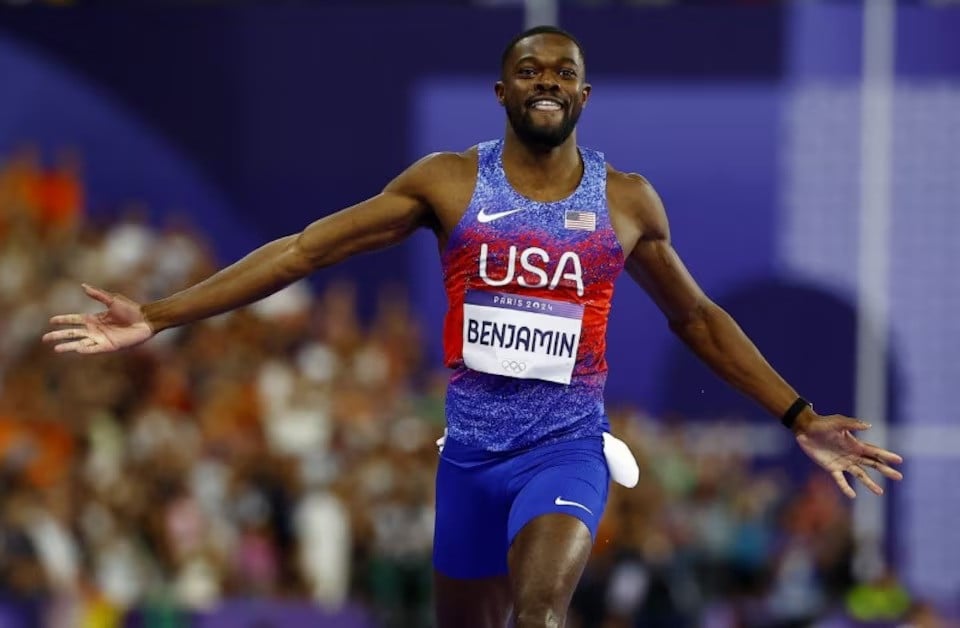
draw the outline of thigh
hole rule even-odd
[[[463,467],[441,457],[437,473],[433,562],[435,570],[449,578],[460,580],[475,580],[507,576],[506,556],[508,547],[507,523],[510,501],[498,477],[500,470],[494,466],[482,465]]]
[[[512,606],[509,581],[506,575],[487,578],[467,579],[452,578],[436,571],[434,577],[434,605],[437,624],[437,628],[504,628],[508,621]]]
[[[503,471],[495,465],[462,466],[442,458],[438,464],[434,548],[434,606],[438,628],[504,628],[512,608],[507,568],[507,521],[509,513],[509,498],[499,478]]]
[[[513,502],[508,525],[510,545],[508,562],[516,625],[521,628],[525,626],[563,625],[570,602],[590,554],[598,525],[605,509],[610,479],[599,438],[578,441],[541,449],[518,480],[522,485]]]
[[[573,595],[590,555],[593,540],[589,530],[580,519],[564,514],[554,513],[540,516],[527,523],[515,538],[508,555],[510,587],[516,628],[526,628],[530,626],[564,626],[568,609]]]

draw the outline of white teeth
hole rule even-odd
[[[540,100],[542,101],[537,101],[532,104],[532,108],[543,110],[549,110],[553,111],[561,109],[561,106],[557,103],[550,101]]]

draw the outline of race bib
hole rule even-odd
[[[582,326],[583,305],[540,298],[493,292],[471,290],[465,295],[462,355],[466,366],[480,372],[525,379],[537,379],[565,384],[570,383],[576,361]]]

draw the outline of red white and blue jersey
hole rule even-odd
[[[615,280],[624,267],[624,255],[610,222],[606,198],[606,163],[601,152],[580,148],[584,171],[579,187],[568,197],[556,202],[539,202],[520,195],[508,182],[502,165],[502,140],[481,143],[478,148],[478,176],[470,204],[441,254],[448,309],[444,329],[445,364],[454,370],[447,391],[447,436],[470,446],[491,451],[507,451],[545,443],[600,434],[606,422],[603,398],[607,369],[605,357],[606,329]]]

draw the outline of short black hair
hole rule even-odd
[[[520,33],[510,40],[503,51],[501,59],[501,73],[505,67],[508,58],[517,44],[521,41],[529,37],[542,34],[552,34],[561,36],[566,38],[576,45],[585,64],[585,56],[582,45],[576,37],[571,33],[558,27],[549,25],[540,25],[528,29]]]

